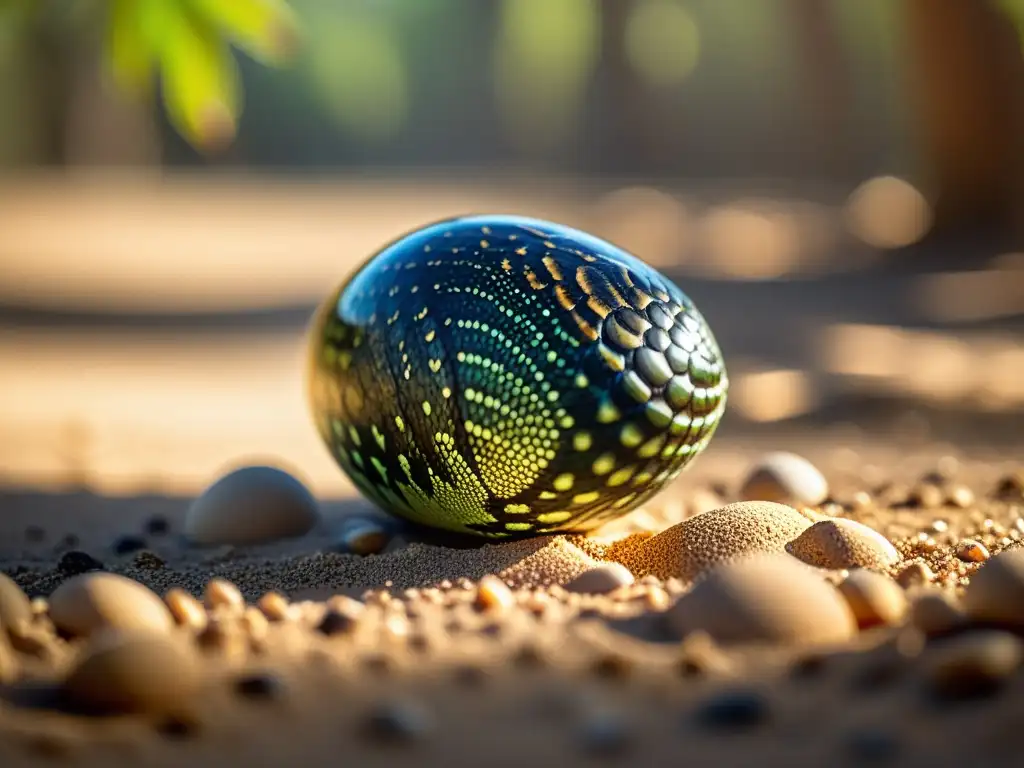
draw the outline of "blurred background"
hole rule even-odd
[[[260,455],[288,462],[323,495],[352,490],[319,444],[305,409],[302,360],[305,325],[314,307],[364,259],[392,238],[436,219],[469,212],[522,213],[577,226],[628,248],[675,279],[704,312],[722,345],[733,382],[729,412],[707,456],[800,434],[835,445],[939,442],[950,450],[1020,443],[1024,396],[1024,2],[1014,0],[292,0],[288,6],[243,0],[137,0],[156,15],[140,22],[117,0],[62,2],[0,0],[0,485],[11,488],[86,489],[105,494],[194,494],[231,463]],[[190,3],[220,21],[230,60],[179,23]],[[228,18],[235,8],[266,6],[260,23]],[[156,66],[135,41],[147,29]],[[117,80],[140,74],[134,90]]]

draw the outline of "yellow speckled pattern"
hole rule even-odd
[[[364,494],[390,512],[418,523],[459,532],[502,537],[591,528],[636,508],[676,475],[710,440],[725,409],[728,380],[717,343],[699,312],[679,288],[644,263],[611,244],[557,224],[509,216],[479,216],[439,222],[401,238],[370,259],[324,303],[313,322],[310,345],[310,398],[317,429],[335,458]]]

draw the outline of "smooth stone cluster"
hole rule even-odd
[[[206,546],[225,545],[253,545],[302,536],[311,531],[320,521],[318,502],[304,484],[287,472],[270,466],[247,466],[235,470],[218,479],[190,506],[185,523],[185,535],[195,544]]]
[[[710,567],[745,555],[785,551],[787,544],[811,526],[816,519],[812,515],[778,503],[762,501],[751,501],[732,504],[694,516],[663,531],[623,557],[623,561],[636,575],[650,574],[665,579],[674,577],[689,581]]]

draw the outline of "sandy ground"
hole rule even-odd
[[[321,765],[593,765],[904,765],[1015,764],[1024,691],[1019,630],[966,619],[948,637],[908,613],[835,642],[718,642],[702,631],[679,636],[667,616],[694,587],[693,580],[642,575],[635,553],[649,535],[738,498],[739,484],[759,449],[724,442],[650,505],[593,537],[552,537],[492,546],[438,539],[398,529],[381,555],[340,554],[336,532],[345,515],[374,516],[371,506],[355,498],[324,503],[324,522],[305,537],[253,547],[195,548],[181,534],[187,498],[109,499],[82,494],[6,494],[0,524],[0,565],[34,599],[32,628],[11,629],[0,711],[1,765]],[[963,557],[963,539],[975,539],[996,559],[1020,547],[1024,498],[1013,486],[997,490],[1022,453],[1003,452],[1003,459],[930,449],[825,448],[809,436],[796,448],[823,469],[831,484],[830,498],[812,512],[866,523],[897,546],[899,561],[881,569],[913,603],[923,590],[942,593],[957,607],[976,573],[989,565]],[[206,601],[180,613],[172,631],[199,670],[197,683],[177,699],[171,693],[129,714],[99,715],[96,707],[67,705],[68,675],[98,641],[55,631],[45,599],[83,565],[72,552],[86,552],[110,571],[128,576],[163,596],[175,587]],[[574,577],[615,559],[632,564],[637,580],[608,594],[582,594],[564,588]],[[141,537],[145,549],[118,555],[114,544],[126,534]],[[850,571],[831,569],[814,573],[838,585]],[[215,577],[235,584],[248,608],[231,588],[208,587]],[[795,595],[778,594],[772,600],[801,602]],[[1009,588],[1007,605],[1021,598]]]

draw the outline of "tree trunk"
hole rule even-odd
[[[814,148],[819,169],[827,178],[847,181],[855,178],[855,158],[852,128],[854,124],[851,111],[855,97],[849,68],[835,24],[832,7],[820,0],[790,0],[790,12],[801,81],[802,102],[807,112],[810,145]]]
[[[931,175],[935,219],[934,236],[1006,241],[1023,235],[1016,223],[1024,212],[1024,150],[1024,64],[1018,35],[1008,17],[987,0],[904,0],[909,72],[909,99],[914,113],[922,154]]]

